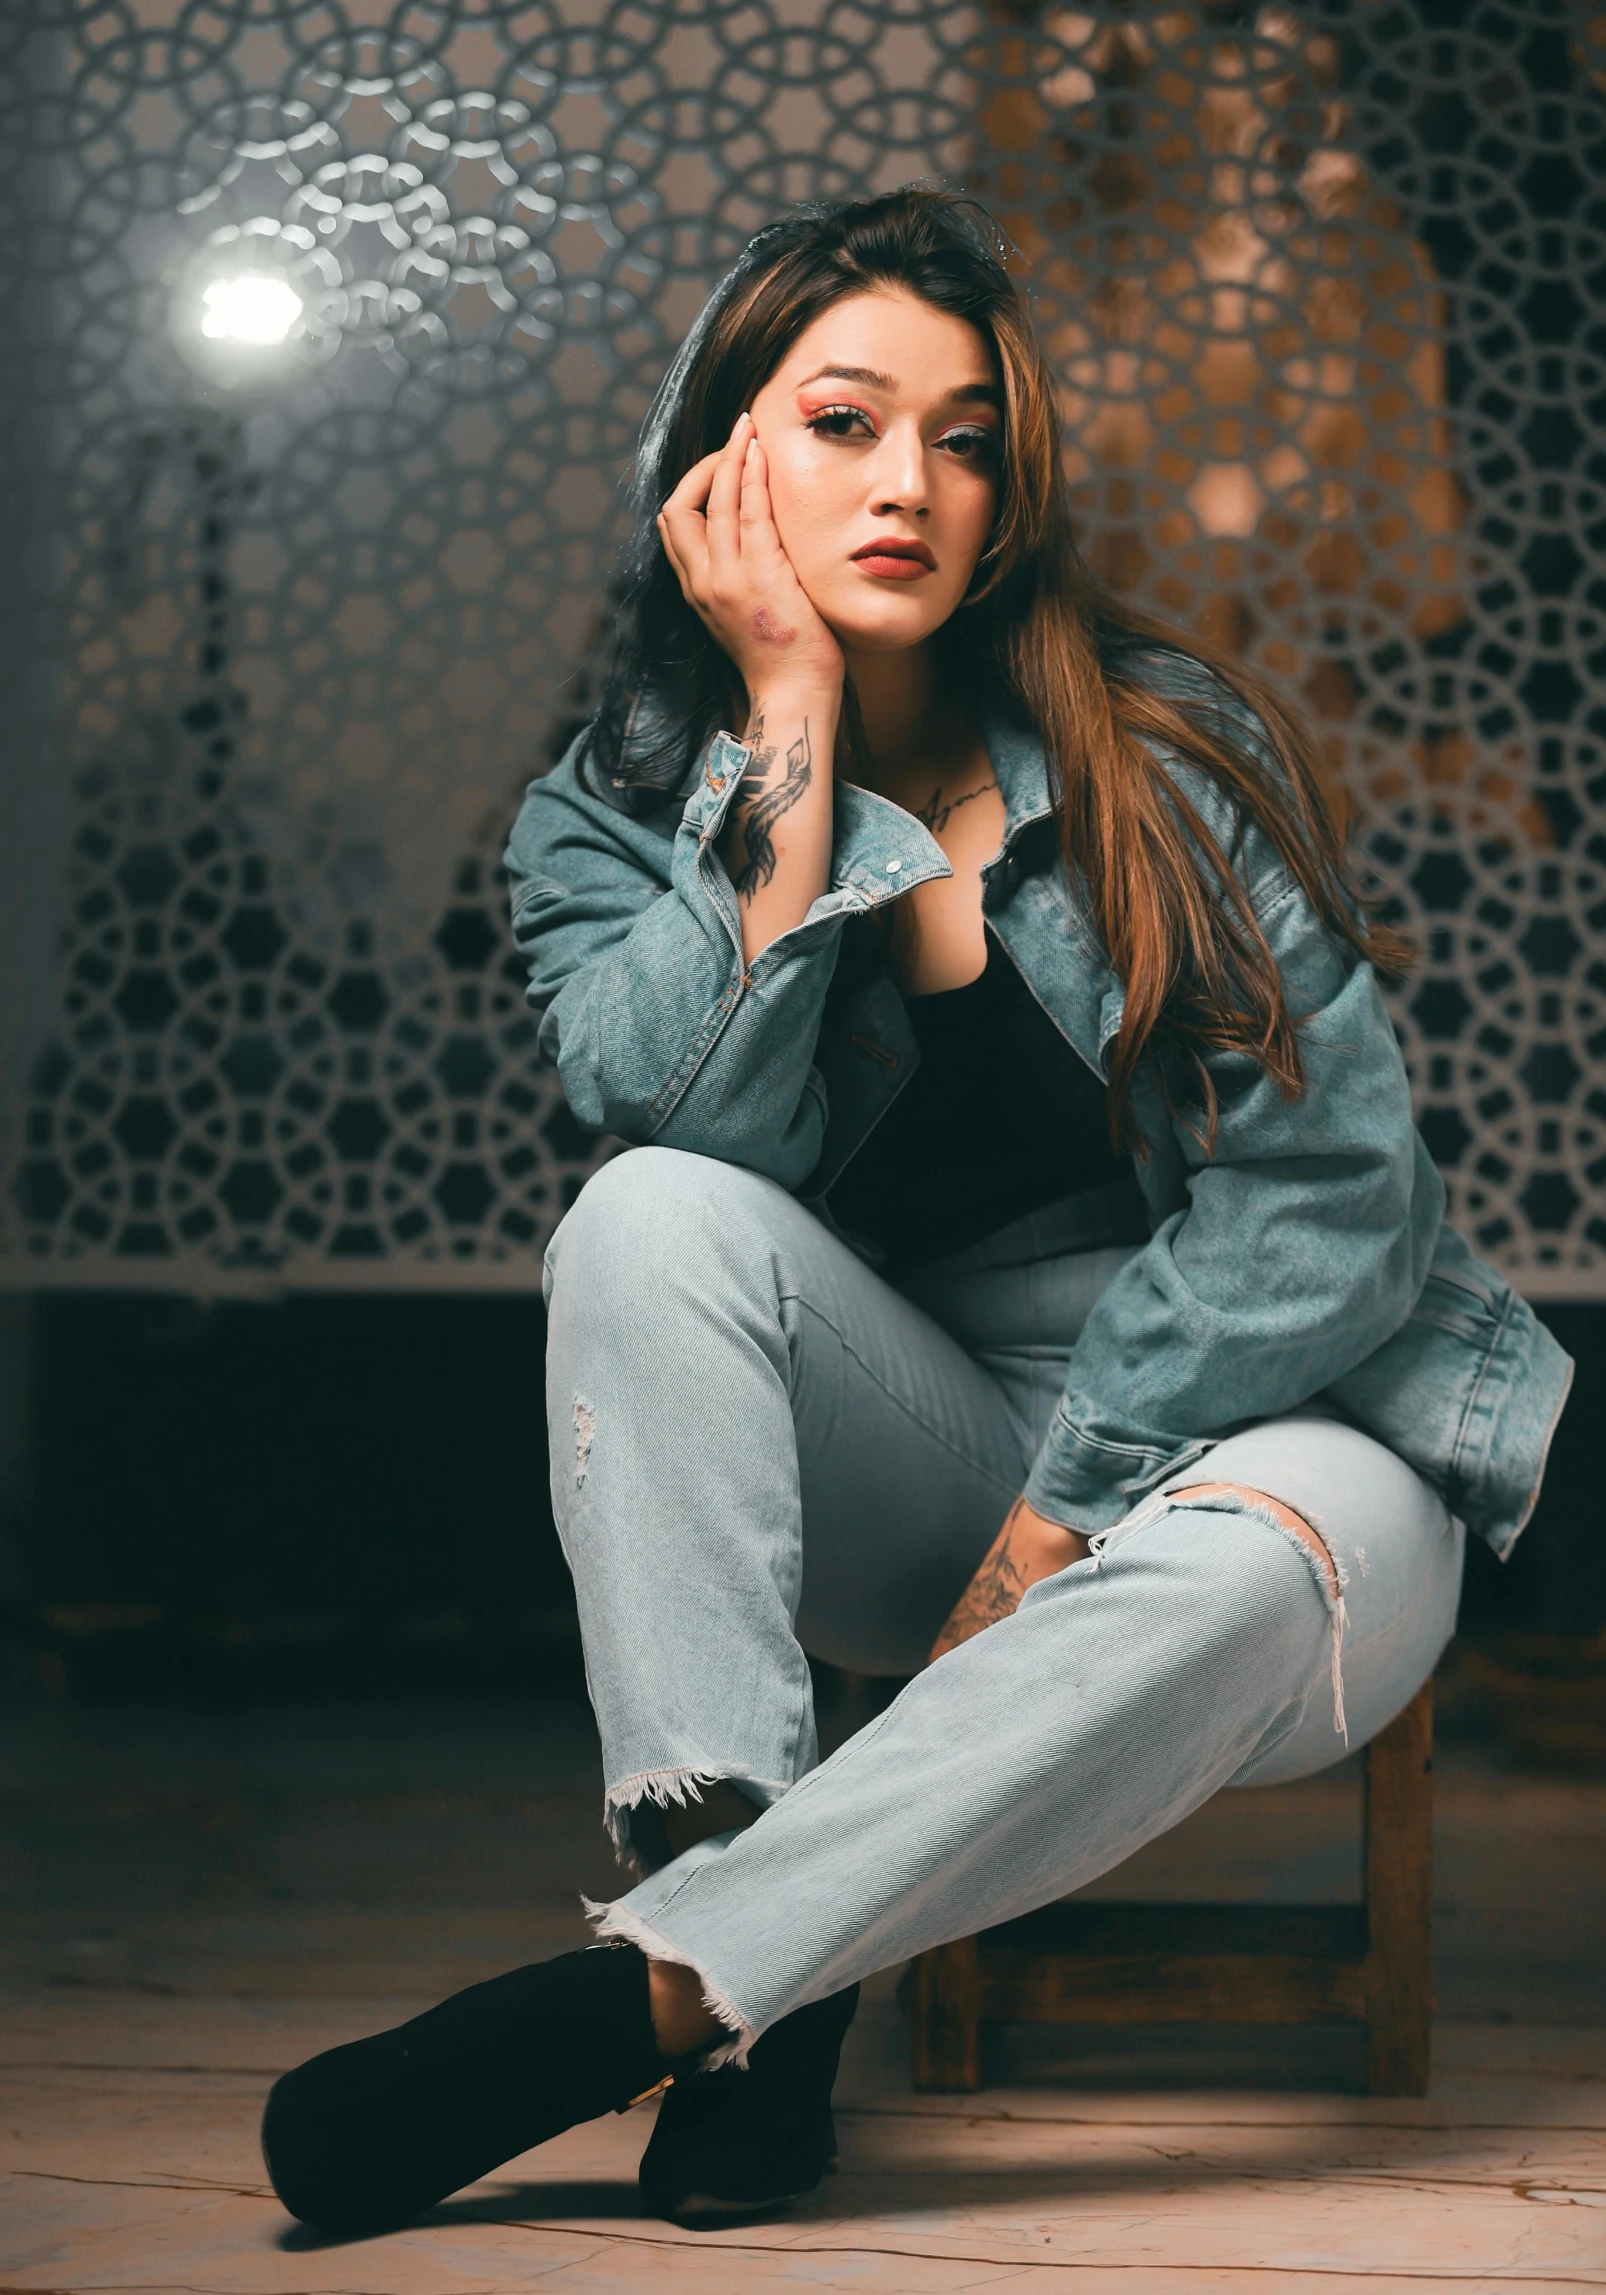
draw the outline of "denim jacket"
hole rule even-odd
[[[1133,1161],[1150,1237],[1102,1293],[1071,1356],[1065,1389],[1024,1492],[1044,1516],[1090,1532],[1110,1525],[1232,1427],[1320,1397],[1410,1462],[1504,1558],[1529,1517],[1573,1366],[1524,1300],[1444,1222],[1445,1187],[1415,1127],[1402,1057],[1372,970],[1326,930],[1271,845],[1194,766],[1167,752],[1161,758],[1234,861],[1276,959],[1298,1028],[1307,1088],[1293,1103],[1246,1057],[1210,1055],[1220,1117],[1211,1153],[1144,1075],[1133,1106],[1150,1153]],[[717,734],[673,805],[648,818],[581,784],[573,752],[530,788],[508,844],[514,937],[528,964],[543,1056],[555,1063],[573,1113],[588,1127],[739,1163],[817,1200],[908,1080],[921,1056],[900,994],[886,976],[832,997],[843,922],[951,869],[939,845],[916,818],[875,793],[837,782],[830,882],[801,922],[744,965],[738,905],[715,844],[749,754],[733,737]],[[1124,999],[1085,898],[1061,859],[1045,757],[1036,736],[1000,719],[983,728],[1007,812],[1003,846],[981,874],[987,923],[1070,1045],[1102,1078]],[[1155,651],[1142,666],[1153,687],[1211,704],[1256,739],[1260,728],[1209,674],[1183,656]]]

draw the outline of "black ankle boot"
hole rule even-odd
[[[860,1988],[856,1986],[795,2011],[773,2026],[753,2045],[746,2070],[732,2066],[678,2075],[666,2092],[639,2173],[642,2194],[654,2212],[684,2221],[758,2211],[813,2190],[837,2157],[830,2100],[845,2036],[856,2010]]]
[[[523,2151],[580,2122],[623,2107],[678,2068],[659,2055],[653,2034],[645,1956],[630,1946],[576,1951],[469,1988],[399,2027],[321,2054],[280,2078],[269,2095],[262,2130],[263,2153],[275,2191],[291,2214],[321,2231],[357,2236],[396,2227]]]

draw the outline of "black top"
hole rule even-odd
[[[1068,1044],[989,930],[985,968],[975,980],[954,990],[904,999],[922,1056],[916,1071],[825,1195],[830,1212],[843,1231],[879,1246],[892,1268],[937,1258],[984,1238],[1039,1207],[1110,1182],[1126,1164],[1108,1143],[1107,1088]]]

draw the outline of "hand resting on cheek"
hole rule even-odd
[[[806,595],[783,548],[772,513],[766,461],[749,414],[742,413],[723,449],[694,465],[669,498],[657,522],[664,548],[687,600],[746,682],[751,703],[763,688],[781,682],[798,691],[840,691],[845,669],[841,648]]]
[[[749,414],[741,415],[725,447],[694,466],[670,497],[658,521],[659,535],[685,596],[743,679],[748,692],[747,722],[741,735],[751,755],[717,843],[741,912],[744,959],[748,962],[800,918],[825,884],[832,829],[831,779],[845,670],[843,651],[802,588],[779,537],[772,511],[766,463]],[[776,882],[784,850],[788,867]]]

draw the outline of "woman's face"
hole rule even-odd
[[[895,288],[845,298],[830,308],[797,339],[751,405],[756,433],[767,459],[773,511],[779,537],[805,593],[848,653],[893,651],[918,644],[947,621],[963,597],[994,520],[1002,439],[1001,394],[990,348],[976,328]]]

